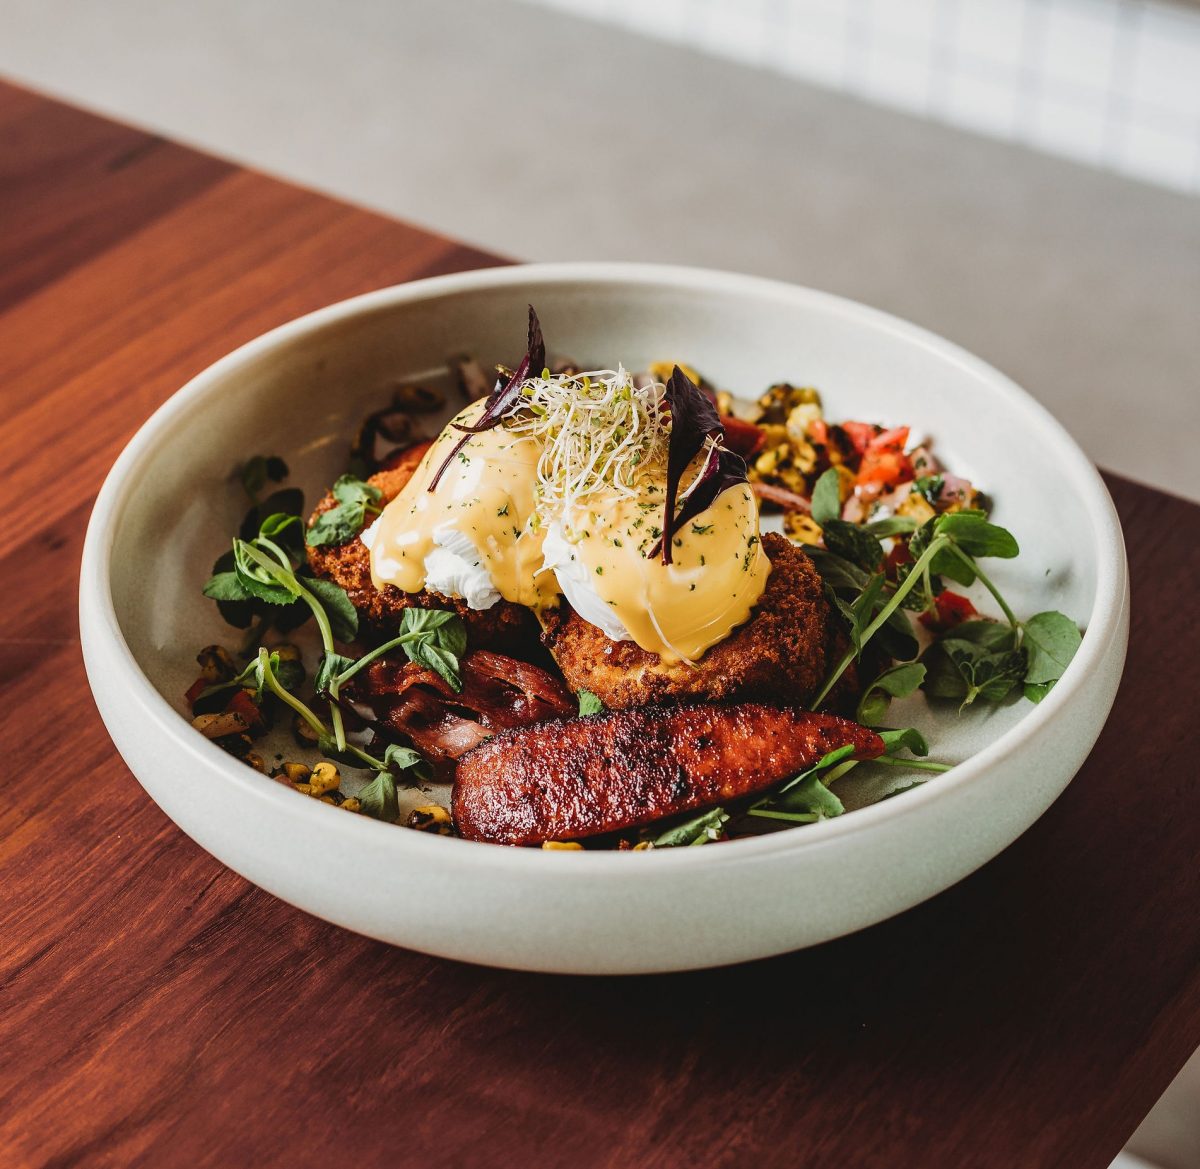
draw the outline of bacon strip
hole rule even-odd
[[[576,712],[576,703],[562,683],[537,666],[489,651],[475,650],[462,660],[463,691],[457,694],[437,673],[416,663],[384,659],[367,668],[365,682],[354,696],[376,712],[378,730],[410,742],[435,765],[455,760],[499,730],[522,727]]]
[[[568,840],[621,830],[762,792],[793,776],[839,746],[853,744],[857,759],[882,755],[884,744],[876,732],[836,716],[752,703],[725,706],[646,707],[554,722],[498,733],[459,760],[452,797],[453,819],[460,834],[469,839],[526,846],[549,840]]]
[[[754,494],[761,500],[775,504],[781,507],[786,511],[797,511],[806,514],[811,514],[811,500],[790,490],[775,485],[756,481],[751,484]]]

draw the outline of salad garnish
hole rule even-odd
[[[1043,700],[1062,677],[1083,639],[1073,619],[1055,610],[1021,618],[981,562],[1018,557],[1018,540],[989,517],[990,502],[969,483],[941,468],[925,445],[909,446],[909,427],[826,421],[816,390],[782,383],[768,388],[753,415],[681,363],[657,363],[647,373],[548,366],[540,321],[530,305],[526,353],[512,372],[502,368],[474,421],[454,423],[461,434],[432,476],[430,492],[473,435],[498,429],[541,444],[528,464],[535,510],[500,496],[485,506],[518,541],[551,514],[576,553],[606,507],[627,508],[638,539],[605,534],[606,548],[636,547],[638,567],[658,557],[705,582],[725,512],[714,510],[724,491],[748,482],[765,511],[782,510],[784,530],[813,563],[774,534],[764,538],[805,564],[814,597],[805,603],[827,615],[822,586],[838,627],[814,663],[807,710],[849,712],[875,745],[868,751],[823,740],[723,806],[677,803],[674,816],[626,830],[608,845],[641,850],[702,845],[777,825],[807,824],[842,815],[847,807],[833,786],[855,768],[875,764],[918,774],[880,798],[908,791],[951,765],[933,760],[919,730],[885,726],[893,703],[918,693],[959,705]],[[299,740],[324,756],[315,767],[278,757],[269,772],[307,795],[389,822],[400,819],[399,789],[446,779],[464,753],[503,730],[558,734],[550,719],[596,718],[584,734],[615,726],[627,705],[593,673],[595,693],[571,679],[562,657],[507,657],[482,640],[461,595],[403,589],[383,628],[363,605],[354,578],[346,588],[316,570],[322,550],[359,549],[359,536],[393,498],[379,489],[377,439],[394,443],[393,455],[422,440],[412,416],[438,408],[438,391],[402,386],[359,434],[352,463],[310,520],[283,457],[256,454],[237,473],[251,506],[203,589],[231,625],[248,632],[239,654],[210,645],[198,657],[201,675],[185,696],[198,730],[261,770],[269,770],[252,745],[282,712]],[[299,652],[286,637],[311,619],[321,644],[310,686]],[[449,834],[462,821],[434,803],[411,813],[410,827]],[[737,556],[762,556],[757,503],[748,497],[723,503],[748,506],[752,520]],[[478,363],[463,357],[456,364],[462,385],[477,388],[486,377]],[[988,617],[960,590],[978,584],[1002,615]],[[355,795],[342,794],[339,765],[369,774]],[[803,712],[806,719],[845,726],[845,719]],[[579,843],[551,838],[542,847],[575,850]],[[699,540],[692,567],[678,548]],[[605,585],[625,568],[619,558],[608,565]],[[776,713],[790,704],[782,695],[768,699]],[[778,776],[818,759],[781,783]]]

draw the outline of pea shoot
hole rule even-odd
[[[889,656],[905,663],[886,670],[865,687],[856,710],[859,720],[870,725],[883,716],[892,697],[903,697],[920,688],[933,697],[958,699],[963,707],[979,699],[1000,703],[1018,686],[1030,701],[1040,702],[1063,674],[1082,639],[1071,618],[1057,612],[1040,613],[1022,622],[978,561],[987,558],[1015,559],[1020,547],[1010,532],[990,522],[983,511],[966,509],[939,515],[917,528],[908,517],[890,517],[873,525],[852,525],[840,519],[836,470],[822,474],[813,492],[812,514],[823,530],[825,547],[812,555],[838,610],[845,619],[851,644],[816,695],[812,708],[820,708],[853,661],[860,660],[867,644],[878,635]],[[978,581],[994,598],[1007,624],[984,620],[965,622],[946,631],[914,663],[919,647],[903,610],[936,614],[942,576],[966,587]],[[880,539],[909,532],[909,560],[891,581],[885,569]]]

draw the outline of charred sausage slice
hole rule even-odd
[[[624,829],[761,792],[799,772],[839,746],[853,744],[859,759],[881,755],[885,745],[875,732],[836,716],[754,703],[730,705],[658,706],[553,721],[500,733],[466,754],[458,764],[452,799],[454,824],[465,839],[527,846],[547,840],[569,840]]]

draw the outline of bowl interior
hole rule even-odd
[[[467,351],[486,362],[515,362],[522,350],[526,304],[532,301],[541,316],[550,352],[593,366],[642,368],[653,360],[683,360],[738,396],[752,398],[774,381],[819,387],[830,419],[854,418],[912,426],[914,436],[927,435],[946,469],[969,478],[995,500],[994,519],[1015,533],[1023,551],[1015,562],[989,562],[993,577],[1020,616],[1057,608],[1085,625],[1096,601],[1102,535],[1083,491],[1086,463],[1042,410],[979,362],[914,328],[836,298],[764,282],[703,275],[615,273],[583,279],[553,272],[517,269],[477,282],[403,286],[351,302],[275,331],[208,370],[156,417],[126,476],[113,534],[111,588],[119,626],[137,662],[160,694],[183,716],[182,694],[196,677],[195,652],[204,644],[239,640],[199,591],[215,558],[224,551],[247,505],[235,468],[252,454],[283,454],[310,504],[343,469],[352,436],[364,415],[384,404],[397,380],[441,380],[448,355]],[[937,758],[957,763],[995,740],[1034,709],[1025,701],[959,714],[952,706],[930,705],[920,696],[894,706],[890,721],[924,729]],[[851,807],[913,777],[890,773],[885,777],[853,776],[838,792]],[[983,611],[997,613],[984,594],[971,591]]]

